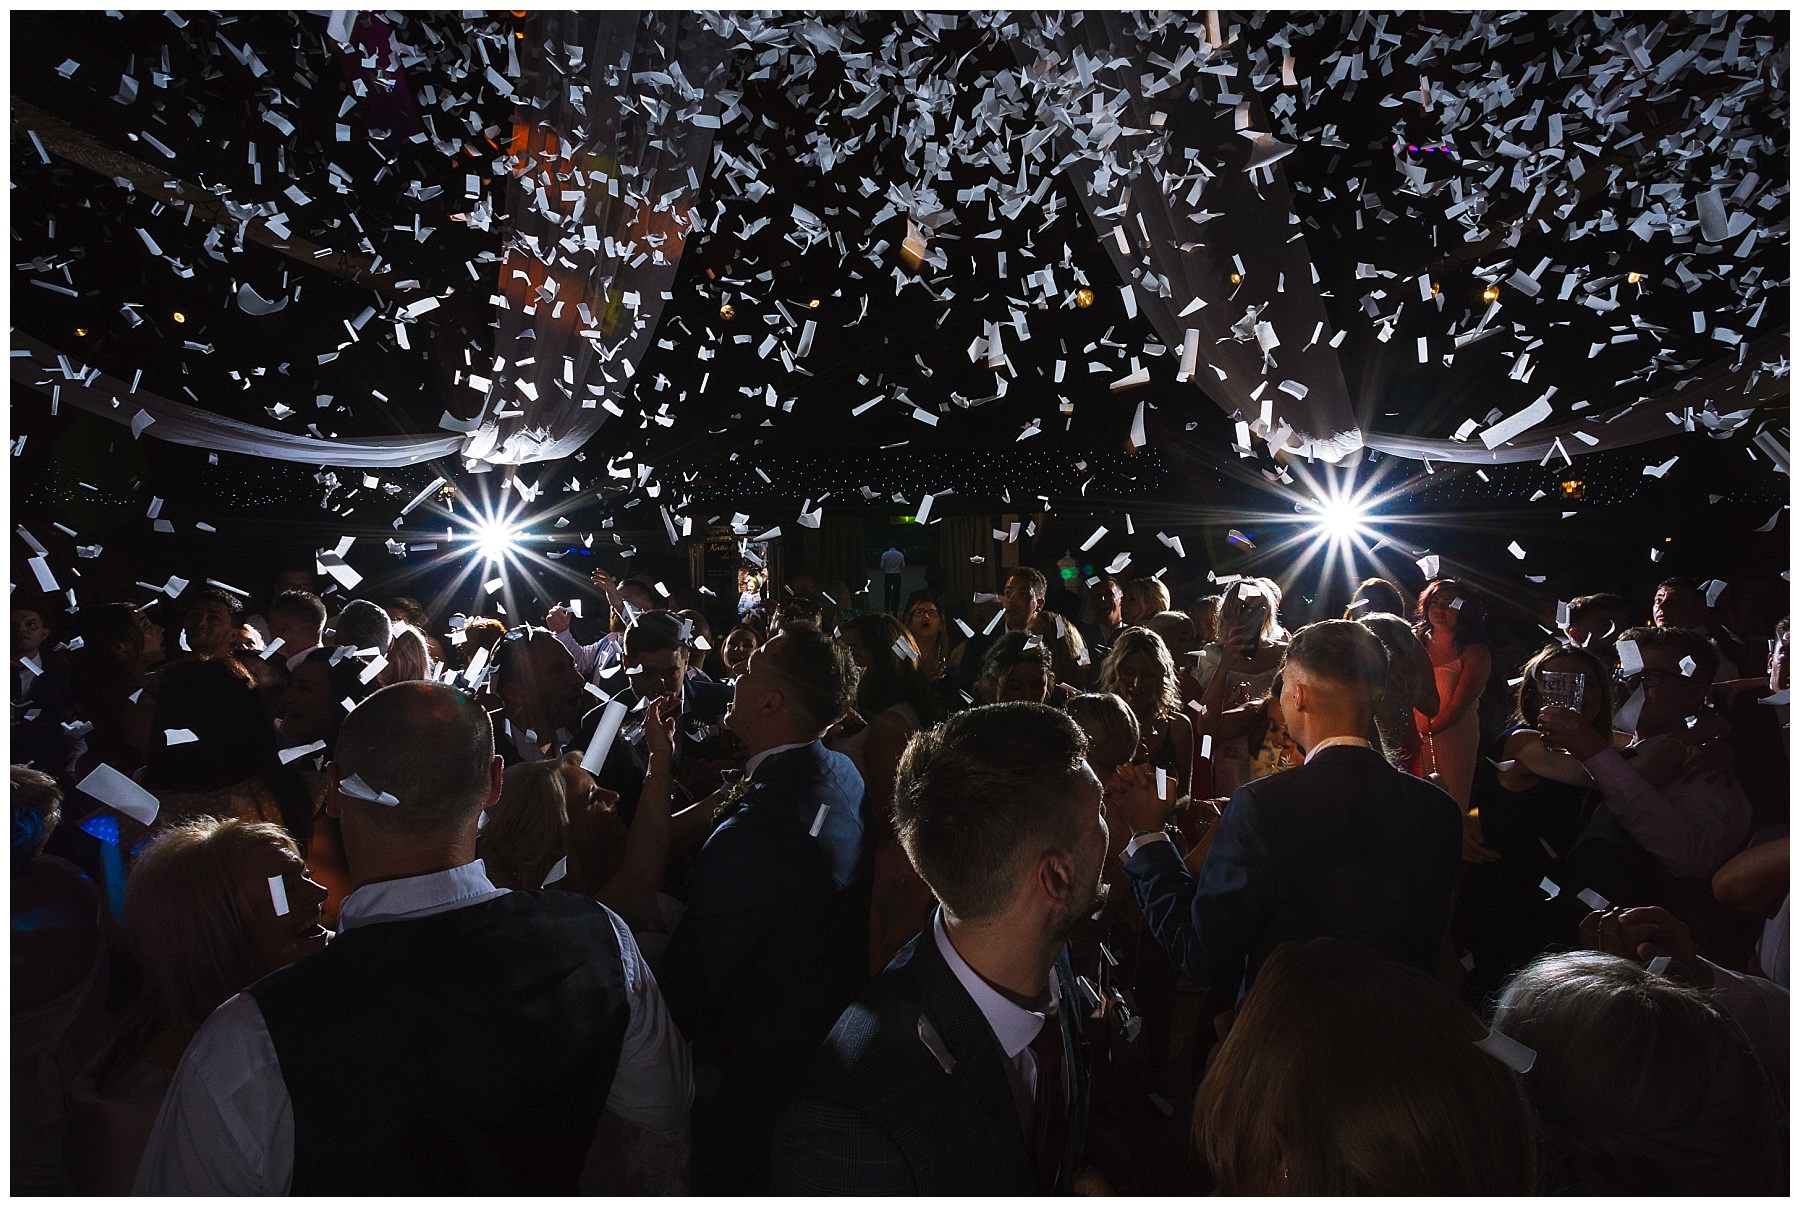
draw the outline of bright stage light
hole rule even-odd
[[[1340,499],[1328,501],[1322,504],[1314,520],[1315,525],[1321,533],[1334,539],[1345,539],[1358,534],[1364,527],[1367,515],[1349,501]]]
[[[470,539],[473,543],[476,556],[491,564],[504,564],[512,554],[521,549],[526,534],[522,528],[503,517],[485,517],[476,521],[471,530]]]

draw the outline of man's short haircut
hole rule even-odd
[[[332,758],[342,781],[355,774],[374,792],[390,794],[398,803],[393,806],[350,798],[343,807],[363,809],[365,818],[380,828],[427,834],[450,832],[474,819],[487,802],[494,747],[492,729],[486,712],[466,693],[446,685],[411,680],[381,689],[353,709],[342,724]]]
[[[497,692],[504,686],[518,682],[524,675],[528,648],[537,642],[554,641],[554,636],[547,629],[526,625],[505,631],[492,648],[492,689]]]
[[[278,619],[293,621],[305,626],[310,630],[322,630],[327,618],[327,610],[322,600],[314,593],[304,590],[284,590],[275,596],[270,604],[267,615],[270,621]]]
[[[1657,592],[1665,589],[1680,590],[1698,593],[1702,593],[1701,584],[1697,579],[1685,576],[1673,576],[1660,581],[1657,585]]]
[[[665,650],[678,650],[691,655],[690,643],[682,637],[683,619],[670,611],[659,609],[640,613],[625,631],[623,639],[624,653],[628,662],[645,655]]]
[[[1570,601],[1568,611],[1571,623],[1581,623],[1591,617],[1622,617],[1629,607],[1623,597],[1608,593],[1596,593],[1578,597]]]
[[[205,603],[214,602],[223,605],[234,620],[241,616],[243,609],[242,601],[236,596],[222,589],[208,586],[203,586],[188,593],[185,599],[186,609],[191,609]]]
[[[1702,684],[1710,685],[1716,676],[1720,660],[1720,654],[1713,641],[1689,630],[1645,626],[1627,629],[1619,635],[1618,642],[1633,641],[1641,649],[1660,648],[1674,651],[1676,658],[1691,657],[1695,664],[1694,673],[1688,677]]]
[[[1135,716],[1122,698],[1115,693],[1090,693],[1075,696],[1067,705],[1067,713],[1080,726],[1088,741],[1090,750],[1089,761],[1094,764],[1097,774],[1104,774],[1120,764],[1131,761],[1140,740],[1140,730]]]
[[[1381,642],[1371,630],[1356,621],[1324,620],[1303,627],[1292,635],[1283,666],[1298,669],[1310,679],[1321,680],[1347,690],[1359,708],[1373,710],[1383,694],[1387,670],[1387,653]]]
[[[1067,714],[1039,703],[1013,702],[972,708],[911,739],[899,763],[893,813],[894,827],[912,864],[952,917],[977,923],[995,917],[1004,909],[1039,856],[1049,849],[1072,850],[1078,843],[1083,829],[1072,805],[1071,779],[1082,766],[1089,746],[1085,734]]]
[[[852,706],[861,674],[847,646],[808,624],[784,625],[779,633],[780,641],[762,646],[757,655],[759,668],[770,669],[781,685],[785,701],[809,726],[822,730],[840,719]]]
[[[1042,573],[1030,566],[1013,567],[1008,573],[1005,582],[1009,584],[1015,579],[1023,579],[1027,581],[1031,592],[1036,599],[1042,601],[1046,596],[1049,582]]]
[[[1022,632],[1004,632],[994,639],[983,658],[976,681],[990,686],[997,684],[1017,665],[1023,662],[1033,662],[1042,666],[1047,677],[1053,677],[1053,655],[1047,644],[1038,635]]]
[[[384,655],[392,641],[392,620],[384,609],[370,601],[362,599],[353,599],[346,604],[338,616],[334,629],[337,645],[360,650],[373,648]]]
[[[15,592],[10,605],[11,612],[31,612],[38,616],[46,628],[55,628],[60,614],[49,598],[40,593]]]
[[[817,628],[823,615],[821,603],[817,600],[806,596],[792,595],[782,600],[776,607],[775,616],[777,627],[784,630],[790,627],[811,626]]]

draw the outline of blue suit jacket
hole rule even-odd
[[[1284,941],[1330,936],[1360,939],[1427,972],[1435,971],[1450,916],[1451,894],[1461,867],[1461,813],[1451,796],[1424,780],[1397,771],[1372,749],[1328,746],[1303,766],[1247,783],[1232,796],[1198,879],[1188,873],[1171,843],[1142,846],[1125,865],[1144,916],[1179,973],[1203,985],[1247,984],[1272,950]]]
[[[871,852],[860,814],[864,783],[850,760],[816,742],[769,757],[760,764],[739,810],[714,831],[697,858],[687,910],[673,935],[657,974],[669,1011],[693,1044],[696,1078],[693,1193],[767,1193],[768,1147],[776,1115],[836,1019],[867,978],[867,925]]]
[[[815,1062],[805,1095],[782,1116],[775,1137],[773,1194],[983,1195],[1033,1196],[1043,1193],[1015,1103],[1005,1055],[988,1022],[943,959],[929,929],[915,937],[842,1015]],[[1069,1115],[1057,1189],[1067,1194],[1082,1151],[1087,1121],[1088,1073],[1079,1033],[1079,1002],[1066,949],[1055,969],[1062,995],[1065,1091]],[[926,1042],[930,1034],[942,1055]]]

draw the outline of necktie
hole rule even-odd
[[[1034,1110],[1034,1149],[1040,1185],[1044,1193],[1055,1193],[1066,1132],[1067,1104],[1064,1081],[1063,1036],[1060,1014],[1049,1015],[1029,1046],[1037,1058],[1037,1074]]]

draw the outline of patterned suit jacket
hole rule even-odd
[[[914,938],[841,1016],[814,1064],[806,1091],[776,1125],[773,1194],[979,1195],[1037,1195],[1043,1193],[1015,1103],[1005,1055],[988,1022],[946,963],[929,929]],[[1056,1190],[1068,1194],[1084,1145],[1088,1103],[1088,1070],[1080,1034],[1079,1003],[1066,950],[1053,970],[1061,988],[1065,1087],[1069,1116]]]

